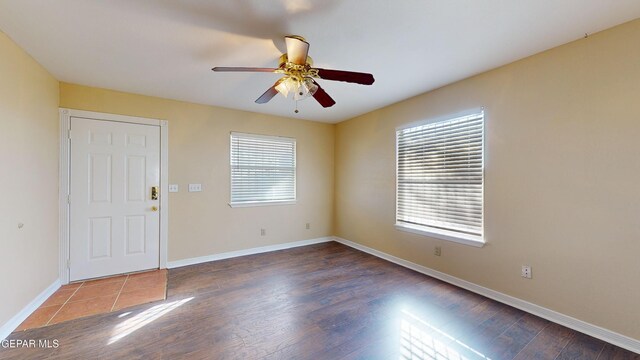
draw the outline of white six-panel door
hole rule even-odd
[[[156,126],[97,120],[71,117],[70,182],[70,281],[85,279],[155,268],[159,268],[159,200],[152,200],[152,187],[160,185],[160,128]]]

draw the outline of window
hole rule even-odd
[[[231,132],[231,200],[230,205],[234,207],[239,206],[250,206],[270,204],[288,204],[295,203],[296,197],[296,143],[295,139],[283,137],[257,135]]]
[[[484,243],[483,236],[483,184],[484,114],[482,110],[473,113],[437,121],[430,121],[398,129],[396,133],[397,159],[396,227],[399,229],[472,245],[480,246]]]

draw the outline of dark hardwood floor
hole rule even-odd
[[[1,359],[181,359],[518,359],[640,359],[638,355],[486,298],[336,243],[328,243],[178,268],[169,271],[167,300],[42,328],[12,334],[8,340],[58,340],[58,348],[0,349]]]

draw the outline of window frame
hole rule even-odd
[[[297,203],[297,139],[292,137],[279,136],[275,135],[266,135],[232,131],[229,135],[229,200],[228,205],[232,208],[253,207],[279,205],[293,205]],[[273,200],[260,200],[254,201],[232,202],[233,185],[233,136],[239,136],[249,138],[260,138],[274,141],[275,140],[285,142],[293,143],[293,199]]]
[[[484,107],[480,107],[459,112],[430,118],[401,125],[395,128],[395,180],[395,201],[394,226],[397,230],[453,242],[476,247],[483,247],[487,242],[485,230],[485,189],[486,179],[485,175],[486,141],[486,111]],[[482,194],[481,198],[482,204],[482,216],[481,235],[465,234],[460,232],[437,228],[426,225],[414,225],[398,222],[399,168],[399,149],[398,132],[410,128],[451,120],[462,117],[474,115],[481,113],[483,118],[482,145]]]

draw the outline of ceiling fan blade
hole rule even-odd
[[[286,36],[285,40],[287,51],[287,57],[289,62],[299,65],[305,65],[307,60],[309,45],[303,38],[295,36]]]
[[[326,108],[335,105],[335,100],[330,97],[322,87],[314,80],[312,80],[314,84],[318,87],[316,91],[313,95],[313,96],[322,106]]]
[[[213,70],[211,71],[221,72],[274,72],[279,69],[273,68],[265,68],[243,67],[215,67],[211,69]]]
[[[276,86],[277,86],[284,80],[280,79],[278,81],[257,99],[256,98],[255,103],[262,104],[269,102],[270,100],[278,94],[278,90],[276,90]]]
[[[318,76],[323,79],[327,80],[342,81],[351,83],[355,83],[365,85],[369,85],[373,84],[375,80],[372,74],[356,72],[336,70],[318,68]]]

